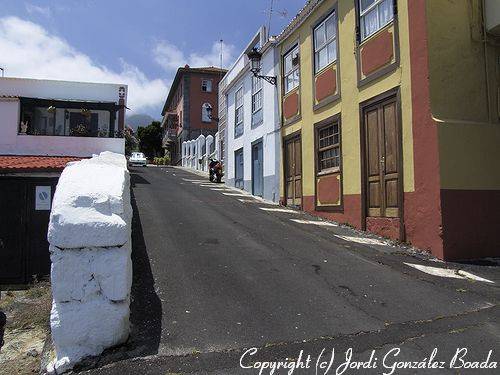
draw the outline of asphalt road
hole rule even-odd
[[[93,364],[99,368],[87,372],[103,374],[139,373],[144,374],[190,373],[197,374],[258,374],[260,369],[242,369],[238,363],[247,348],[258,347],[256,355],[247,354],[243,362],[248,365],[257,361],[274,361],[298,357],[301,349],[312,358],[309,369],[297,369],[294,374],[315,374],[316,360],[324,347],[322,360],[330,360],[332,347],[336,352],[330,374],[344,361],[348,349],[353,348],[353,361],[368,360],[373,349],[376,367],[346,371],[345,374],[388,373],[395,362],[428,360],[433,348],[437,348],[437,361],[449,363],[458,348],[467,347],[468,353],[461,358],[466,361],[484,361],[492,349],[490,361],[500,361],[499,289],[500,277],[498,264],[465,265],[438,263],[395,247],[361,244],[341,239],[335,235],[360,236],[349,228],[319,226],[293,222],[289,219],[319,220],[300,212],[268,212],[260,208],[273,206],[258,202],[240,202],[244,197],[232,196],[190,180],[203,180],[201,176],[176,168],[133,168],[132,175],[134,216],[133,231],[134,280],[132,302],[132,337],[126,346],[109,352]],[[458,267],[495,282],[490,283],[433,276],[407,266],[405,262],[443,268]],[[446,369],[397,369],[392,373],[476,373],[472,370]],[[498,373],[498,368],[478,372]],[[282,369],[275,374],[288,373]]]

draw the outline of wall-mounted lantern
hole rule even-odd
[[[259,74],[261,70],[261,63],[262,53],[257,50],[258,49],[254,47],[252,50],[247,53],[247,55],[250,61],[251,65],[251,71],[255,77],[263,79],[273,85],[276,85],[277,81],[277,77],[275,76],[264,76]]]

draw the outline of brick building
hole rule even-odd
[[[225,74],[226,70],[214,67],[191,68],[187,65],[178,69],[162,111],[162,127],[164,131],[163,145],[166,153],[170,155],[172,164],[179,164],[181,160],[181,146],[183,141],[197,138],[200,134],[214,136],[218,129],[216,120],[218,116],[218,84]]]

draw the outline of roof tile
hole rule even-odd
[[[83,158],[77,157],[55,156],[18,156],[4,155],[0,157],[0,172],[6,173],[7,172],[19,172],[62,171],[68,162],[81,160]]]

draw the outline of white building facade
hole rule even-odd
[[[0,78],[0,155],[30,155],[87,157],[106,151],[124,154],[124,139],[116,136],[123,128],[127,91],[127,86],[118,84],[91,83],[17,78]]]
[[[279,60],[275,51],[273,39],[267,39],[266,30],[263,26],[257,32],[241,55],[229,70],[219,88],[225,96],[226,107],[226,125],[224,129],[224,155],[225,183],[229,186],[240,188],[252,194],[275,202],[279,202],[280,141],[279,126],[278,95],[278,87],[260,78],[255,77],[250,70],[250,63],[246,53],[256,46],[262,54],[260,75],[267,76],[278,76]]]

